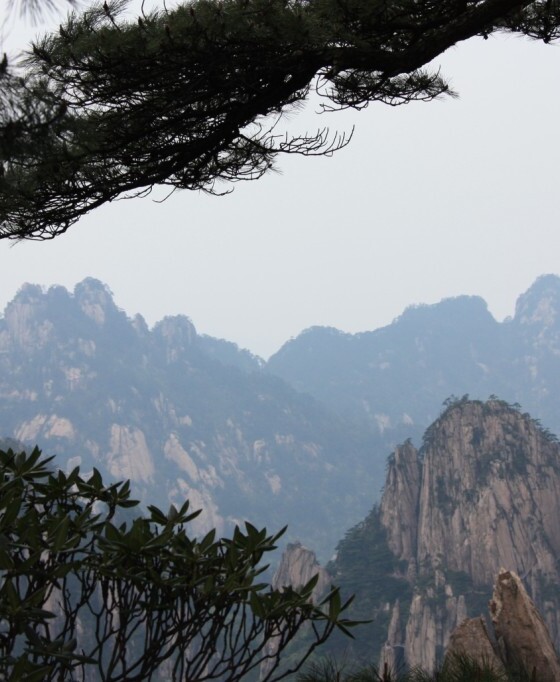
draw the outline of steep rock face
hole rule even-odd
[[[539,278],[535,284],[526,292],[520,296],[516,303],[514,324],[522,329],[526,338],[534,336],[540,346],[545,345],[556,352],[560,346],[560,290],[558,284],[558,277],[553,275],[546,275]]]
[[[560,509],[560,452],[557,442],[529,417],[499,401],[463,401],[451,407],[427,431],[422,449],[417,455],[417,465],[421,470],[421,481],[411,461],[415,454],[409,449],[405,467],[401,451],[397,451],[389,466],[388,481],[381,505],[381,523],[387,528],[389,546],[399,559],[407,560],[417,574],[413,582],[415,589],[405,630],[405,656],[408,663],[431,668],[447,645],[450,633],[466,614],[480,606],[480,594],[491,585],[501,566],[507,566],[524,577],[538,599],[541,587],[560,587],[557,559],[560,555],[558,516]],[[416,526],[410,531],[410,501],[418,493]],[[553,633],[558,633],[558,600],[554,599]],[[408,554],[402,550],[404,546],[412,547]],[[392,510],[391,522],[386,510]],[[409,539],[416,536],[416,546]],[[401,545],[393,538],[403,538]]]
[[[404,660],[407,666],[411,667],[418,666],[426,670],[432,670],[436,662],[440,662],[450,634],[454,629],[467,615],[467,610],[464,595],[455,596],[445,581],[444,576],[440,573],[435,573],[434,584],[424,590],[416,588],[410,604],[409,615],[404,627],[404,635],[398,635],[395,645],[389,636],[385,645],[392,648],[399,645],[400,640],[404,638]],[[423,571],[420,575],[420,580],[425,579],[426,575]]]
[[[64,468],[80,465],[85,474],[96,466],[108,480],[131,478],[133,496],[166,509],[170,503],[179,504],[189,497],[193,507],[204,510],[192,525],[199,533],[214,527],[223,532],[247,519],[273,530],[289,525],[287,539],[305,541],[324,555],[330,554],[338,536],[368,509],[370,491],[376,487],[374,475],[370,468],[371,446],[368,435],[326,410],[311,398],[297,393],[280,379],[263,373],[261,360],[225,341],[198,335],[192,322],[185,316],[167,317],[150,330],[140,315],[132,319],[116,306],[108,287],[91,277],[78,284],[72,293],[59,286],[45,290],[35,285],[24,285],[0,318],[0,435],[15,437],[57,455],[57,463]]]
[[[154,327],[154,337],[160,343],[164,350],[167,363],[173,363],[183,356],[192,346],[196,338],[196,331],[191,321],[186,316],[178,316],[174,317],[166,317]]]
[[[308,583],[313,577],[318,576],[318,580],[313,592],[314,601],[318,600],[326,591],[330,583],[330,577],[327,571],[318,563],[315,553],[298,542],[289,544],[283,554],[280,562],[272,580],[272,584],[275,589],[281,589],[287,586],[298,588]]]
[[[381,651],[379,666],[381,670],[397,671],[403,669],[404,659],[404,643],[402,635],[402,624],[400,608],[400,601],[398,598],[394,603],[387,631],[387,639]]]
[[[419,504],[417,560],[420,566],[438,567],[443,564],[448,570],[466,572],[478,586],[490,584],[501,566],[509,566],[522,575],[539,574],[548,579],[557,580],[556,557],[560,556],[560,539],[557,515],[560,496],[560,463],[557,444],[546,437],[535,423],[514,410],[502,409],[497,402],[480,403],[469,402],[449,412],[428,431],[423,451],[422,481]]]
[[[503,565],[519,574],[541,612],[557,648],[560,644],[560,574],[557,563],[560,556],[560,447],[555,438],[528,415],[500,400],[482,402],[465,399],[453,402],[425,434],[423,446],[418,452],[409,442],[397,449],[390,459],[382,501],[360,525],[351,530],[340,544],[337,559],[331,567],[334,582],[356,593],[356,616],[374,619],[366,638],[377,640],[384,662],[404,656],[407,665],[432,669],[442,658],[452,630],[467,617],[485,612],[495,576]],[[371,657],[371,649],[354,645],[365,660]],[[398,602],[400,613],[398,626],[391,616]]]
[[[387,540],[390,548],[394,555],[401,559],[409,560],[416,556],[417,544],[417,520],[421,481],[421,464],[418,456],[418,452],[411,442],[406,443],[396,448],[389,465],[385,487],[385,491],[380,505],[381,523],[387,530]],[[394,503],[398,499],[398,506]]]

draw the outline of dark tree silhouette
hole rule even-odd
[[[44,16],[59,10],[65,6],[78,6],[78,0],[7,0],[8,14],[19,13],[23,19],[29,18],[35,22],[39,21]]]
[[[54,33],[36,43],[20,71],[5,62],[0,69],[0,237],[47,239],[62,233],[87,212],[118,197],[144,195],[157,185],[217,192],[224,188],[216,183],[255,179],[270,169],[279,153],[329,154],[349,142],[323,129],[312,135],[288,137],[274,132],[278,117],[316,90],[324,99],[326,109],[360,108],[375,100],[395,105],[451,93],[443,75],[426,69],[426,65],[449,47],[474,36],[509,31],[549,42],[560,35],[560,0],[490,0],[195,0],[171,10],[154,11],[132,19],[124,16],[127,0],[110,0],[72,16]]]
[[[271,535],[246,523],[245,530],[236,528],[231,538],[216,539],[214,531],[199,540],[186,533],[189,521],[198,514],[190,512],[188,502],[165,513],[155,507],[149,507],[150,516],[126,522],[116,521],[124,509],[138,504],[130,499],[129,483],[106,485],[96,470],[85,480],[76,469],[67,475],[51,467],[52,458],[43,459],[38,449],[29,455],[0,450],[0,678],[10,682],[57,682],[94,679],[104,682],[143,682],[147,680],[235,682],[248,674],[261,672],[261,680],[281,679],[298,668],[308,655],[336,629],[346,632],[355,623],[343,618],[346,607],[335,588],[316,606],[311,599],[316,579],[299,589],[276,590],[259,581],[262,557],[273,549],[281,534]],[[305,630],[305,646],[296,662],[279,670],[280,655],[301,629]]]

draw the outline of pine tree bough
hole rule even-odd
[[[70,16],[60,29],[37,42],[20,67],[5,63],[0,69],[0,238],[48,239],[62,233],[88,211],[118,198],[145,195],[158,185],[216,193],[228,191],[226,183],[259,178],[272,167],[278,154],[328,155],[348,143],[349,138],[320,130],[315,134],[290,137],[276,132],[275,126],[281,114],[306,99],[312,89],[325,99],[325,109],[360,108],[375,100],[395,105],[416,100],[428,101],[451,92],[443,76],[425,68],[428,63],[458,41],[499,31],[510,31],[548,42],[560,37],[560,0],[521,1],[497,0],[195,0],[168,11],[154,11],[135,18],[126,15],[127,0],[111,0]]]

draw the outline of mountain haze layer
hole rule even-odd
[[[560,278],[555,275],[546,275],[539,278],[528,291],[518,298],[514,317],[500,323],[496,321],[481,298],[465,296],[444,300],[434,305],[421,305],[410,307],[388,327],[357,334],[347,334],[331,328],[313,327],[284,345],[267,363],[267,370],[287,381],[298,390],[312,395],[339,414],[368,424],[389,450],[410,436],[418,442],[423,432],[438,416],[442,403],[447,397],[467,394],[478,399],[486,399],[492,394],[513,403],[517,402],[555,432],[560,433],[560,412],[557,407],[560,401]]]
[[[92,278],[77,284],[73,294],[60,286],[45,290],[35,285],[25,285],[6,309],[0,324],[0,433],[57,455],[59,467],[81,466],[85,473],[96,467],[110,480],[131,479],[134,496],[167,509],[171,502],[178,504],[189,498],[194,508],[203,508],[197,527],[198,531],[216,527],[220,532],[247,519],[275,530],[289,524],[289,537],[309,542],[330,553],[338,535],[366,511],[371,490],[376,486],[369,439],[311,398],[296,392],[280,379],[262,371],[262,361],[230,343],[198,335],[188,317],[167,317],[150,330],[140,315],[132,319],[116,307],[107,286]]]
[[[498,324],[479,297],[462,297],[408,309],[391,326],[357,335],[316,327],[287,343],[268,363],[228,342],[199,334],[187,316],[166,317],[150,329],[140,315],[130,318],[116,306],[108,288],[96,279],[83,280],[71,293],[62,287],[23,286],[0,319],[0,435],[39,445],[64,467],[99,468],[108,480],[130,478],[135,496],[163,507],[190,498],[194,507],[204,509],[196,529],[218,528],[219,533],[246,519],[274,530],[289,523],[289,541],[301,541],[327,558],[346,529],[364,517],[383,485],[386,455],[409,436],[417,446],[425,429],[436,418],[447,396],[467,394],[484,400],[493,394],[520,404],[554,431],[560,431],[560,278],[552,275],[541,277],[518,301],[514,318]]]

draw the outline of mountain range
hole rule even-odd
[[[109,480],[131,478],[135,496],[163,507],[190,497],[194,507],[204,509],[195,531],[216,527],[220,533],[246,519],[274,530],[288,524],[287,541],[299,540],[315,549],[325,560],[345,531],[361,520],[379,497],[389,452],[408,438],[419,447],[423,431],[438,417],[443,402],[451,395],[485,399],[494,394],[511,403],[519,403],[552,431],[560,432],[559,398],[560,376],[560,278],[547,274],[519,297],[513,319],[497,323],[480,297],[457,297],[434,305],[411,307],[386,328],[354,335],[327,328],[311,328],[287,343],[267,362],[226,341],[199,334],[186,316],[166,317],[150,329],[140,315],[130,318],[116,306],[107,285],[89,277],[71,291],[57,285],[48,289],[25,283],[0,317],[0,435],[41,446],[46,452],[56,454],[60,467],[98,468]]]
[[[78,284],[72,293],[61,287],[23,286],[0,319],[0,433],[30,445],[37,443],[47,453],[56,455],[60,467],[80,466],[85,473],[97,467],[108,480],[132,479],[133,493],[143,501],[165,508],[188,497],[195,509],[204,509],[193,529],[198,533],[214,527],[223,534],[234,524],[249,520],[276,531],[288,523],[291,536],[313,541],[320,551],[331,551],[334,538],[367,509],[376,478],[370,470],[371,448],[365,435],[310,397],[297,392],[282,380],[263,370],[261,361],[230,343],[198,335],[188,317],[167,317],[150,330],[140,316],[131,319],[116,307],[107,286],[90,278]]]
[[[439,415],[442,404],[448,397],[468,394],[481,400],[494,394],[511,403],[517,403],[555,432],[560,432],[560,414],[557,408],[560,388],[560,277],[553,275],[541,276],[517,301],[514,316],[502,322],[495,321],[482,297],[466,296],[447,299],[433,305],[416,305],[408,308],[391,324],[381,329],[355,334],[347,334],[332,328],[314,327],[288,342],[268,361],[267,370],[282,378],[300,391],[310,394],[337,413],[369,425],[374,432],[383,435],[387,447],[383,456],[396,444],[410,437],[419,442],[423,432]]]

